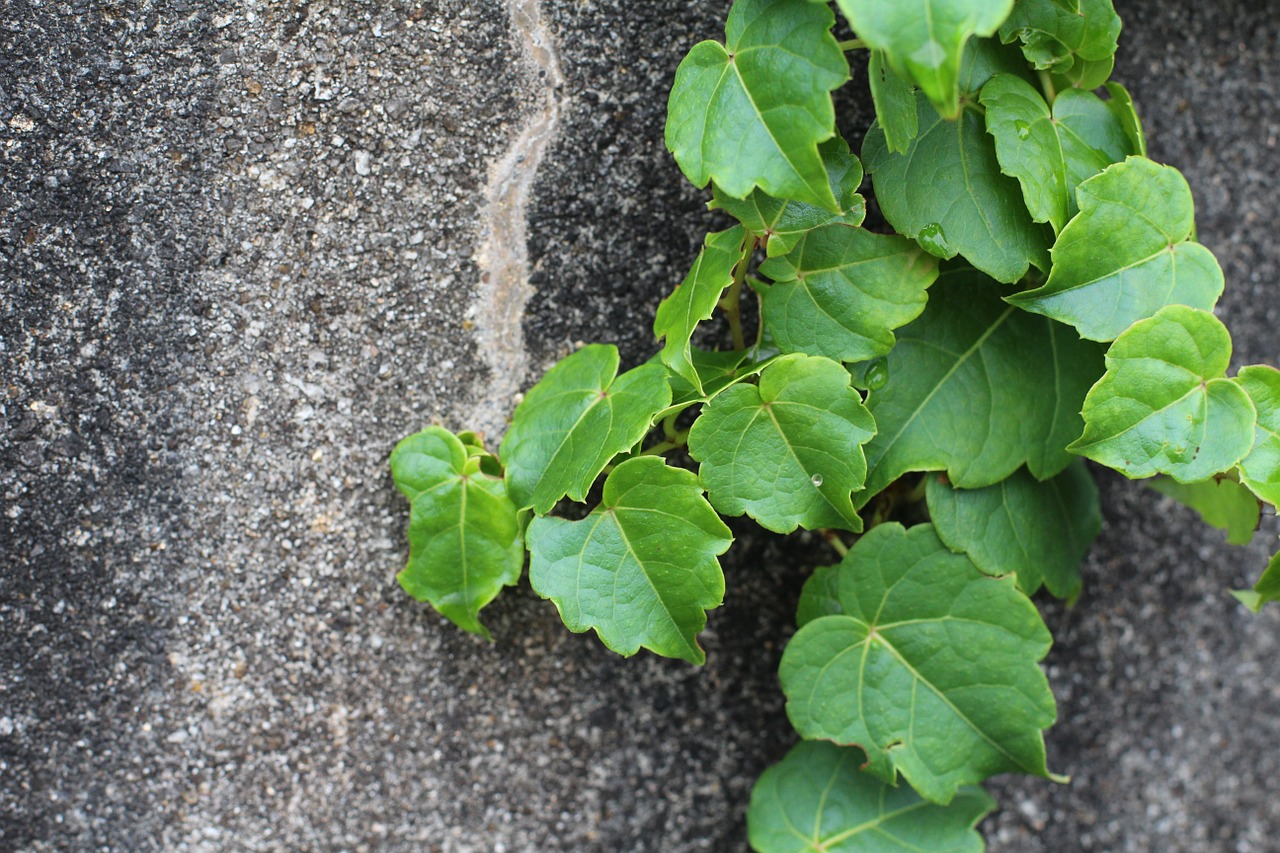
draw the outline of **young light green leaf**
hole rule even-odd
[[[1048,269],[1048,237],[1044,227],[1033,222],[1026,209],[1018,182],[1001,173],[993,142],[987,133],[982,116],[968,109],[955,121],[944,120],[921,93],[916,93],[919,132],[902,155],[889,151],[884,131],[874,124],[864,141],[863,163],[872,176],[876,197],[887,220],[899,233],[917,240],[924,249],[941,258],[962,257],[1001,282],[1018,282],[1030,266]]]
[[[847,60],[830,31],[835,17],[825,4],[771,0],[736,0],[727,18],[725,46],[711,40],[698,43],[680,64],[669,98],[665,140],[687,178],[701,188],[711,179],[728,195],[743,199],[757,187],[773,197],[808,203],[835,212],[840,211],[817,145],[835,135],[834,114],[830,93],[849,79]]]
[[[1195,510],[1207,524],[1228,531],[1227,543],[1235,545],[1247,545],[1251,540],[1260,520],[1260,506],[1257,497],[1240,483],[1226,477],[1184,484],[1165,478],[1152,479],[1148,484],[1151,488]]]
[[[1234,597],[1255,613],[1260,611],[1261,607],[1269,602],[1280,601],[1280,553],[1276,553],[1272,558],[1263,574],[1251,590],[1238,590],[1231,592]]]
[[[899,75],[886,60],[883,50],[871,50],[869,61],[869,84],[875,108],[877,122],[885,135],[887,150],[900,154],[905,153],[918,132],[918,123],[913,86]]]
[[[1053,478],[1040,482],[1023,468],[996,485],[974,490],[955,489],[941,476],[929,476],[927,486],[927,505],[939,538],[954,551],[967,554],[977,568],[989,575],[1016,574],[1018,588],[1030,597],[1044,584],[1054,596],[1073,601],[1081,590],[1080,566],[1102,523],[1097,489],[1086,467],[1079,460]]]
[[[994,140],[1002,171],[1018,179],[1028,209],[1035,222],[1048,222],[1057,234],[1078,211],[1075,188],[1107,167],[1133,153],[1124,128],[1108,104],[1091,93],[1073,89],[1062,92],[1055,100],[1052,111],[1036,88],[1015,76],[1002,74],[993,78],[982,90],[980,98],[986,110],[986,125]]]
[[[1129,151],[1143,157],[1147,157],[1147,150],[1145,136],[1130,93],[1119,83],[1109,82],[1104,85],[1110,97],[1106,103],[1124,129],[1129,139]]]
[[[1231,338],[1225,327],[1210,313],[1176,304],[1162,309],[1153,317],[1135,324],[1116,339],[1106,354],[1107,372],[1089,392],[1084,404],[1085,433],[1068,448],[1136,479],[1164,472],[1182,484],[1202,480],[1232,468],[1243,459],[1253,445],[1256,413],[1250,398],[1238,384],[1224,377],[1231,353]]]
[[[517,408],[499,452],[506,465],[506,485],[517,508],[532,507],[536,514],[545,514],[564,496],[581,502],[597,476],[614,456],[635,446],[649,430],[654,416],[671,402],[671,389],[662,365],[647,363],[616,377],[619,360],[617,348],[612,345],[589,345],[562,360],[535,385]]]
[[[942,804],[950,803],[960,787],[1010,770],[1048,777],[1041,730],[1052,724],[1057,711],[1045,677],[1037,665],[1050,647],[1050,636],[1033,604],[1016,588],[1013,578],[986,577],[963,555],[950,553],[929,524],[906,529],[893,522],[874,527],[854,545],[841,564],[838,584],[843,614],[820,617],[801,628],[785,649],[779,672],[791,721],[803,737],[859,746],[868,754],[868,769],[892,784],[899,771],[923,798]]]
[[[961,789],[947,807],[928,802],[905,786],[894,787],[857,768],[863,759],[861,750],[820,742],[801,742],[779,763],[765,770],[753,789],[747,819],[750,845],[760,853],[903,853],[922,850],[931,853],[980,853],[984,848],[981,836],[973,827],[995,808],[995,802],[979,787]]]
[[[839,566],[827,566],[816,568],[804,585],[798,602],[796,620],[798,628],[822,616],[838,615],[844,612],[839,599]]]
[[[519,582],[524,553],[516,506],[509,500],[502,478],[482,471],[482,453],[469,455],[468,446],[442,427],[431,427],[399,442],[391,455],[390,464],[394,482],[411,504],[408,536],[411,551],[407,565],[396,577],[406,592],[419,601],[428,601],[436,610],[463,629],[490,638],[489,632],[479,621],[478,612],[498,595],[502,588]]]
[[[601,505],[579,522],[542,516],[531,521],[526,537],[531,555],[530,581],[537,594],[554,602],[566,626],[577,634],[593,628],[606,646],[627,657],[644,647],[658,654],[702,664],[706,655],[695,639],[706,623],[705,611],[720,605],[724,594],[724,579],[717,559],[732,543],[732,534],[704,498],[696,477],[689,471],[666,466],[661,457],[636,457],[619,464],[606,478]]]
[[[865,219],[865,199],[856,191],[863,180],[862,166],[841,137],[837,136],[819,145],[818,149],[827,172],[831,189],[840,209],[839,214],[801,202],[778,199],[756,189],[745,199],[735,199],[713,184],[713,200],[708,206],[712,209],[722,209],[740,221],[750,233],[765,242],[767,255],[771,257],[788,253],[807,231],[829,223],[857,226]]]
[[[1000,39],[1007,44],[1020,40],[1024,55],[1033,68],[1061,73],[1070,70],[1076,57],[1088,61],[1105,61],[1115,54],[1122,22],[1114,10],[1111,0],[1081,0],[1075,10],[1067,8],[1058,0],[1019,0],[1012,13],[999,29]]]
[[[913,320],[924,310],[927,289],[937,277],[937,260],[905,238],[875,234],[863,229],[832,225],[808,232],[788,255],[764,262],[759,271],[776,282],[773,286],[759,288],[765,325],[783,351],[822,355],[838,361],[862,361],[889,352],[895,341],[893,330]]]
[[[692,269],[681,283],[658,307],[653,326],[654,336],[665,341],[659,357],[672,371],[703,392],[700,375],[692,361],[691,337],[698,324],[711,317],[722,294],[732,284],[735,266],[745,261],[751,245],[745,241],[745,231],[740,225],[728,230],[708,235]]]
[[[864,491],[854,498],[860,506],[907,471],[945,470],[951,482],[959,488],[977,489],[1003,480],[1025,463],[1040,480],[1056,475],[1072,461],[1065,448],[1084,426],[1078,412],[1088,390],[1103,370],[1100,348],[1077,337],[1070,329],[1005,306],[994,283],[974,271],[945,273],[931,289],[929,303],[921,317],[898,332],[899,342],[884,360],[884,384],[866,400],[880,430],[866,447],[869,470]]]
[[[1210,311],[1225,286],[1222,272],[1211,251],[1189,239],[1194,225],[1193,201],[1187,182],[1177,170],[1136,156],[1114,165],[1080,185],[1076,191],[1081,213],[1065,226],[1052,250],[1053,268],[1044,286],[1007,297],[1015,305],[1075,326],[1084,338],[1109,342],[1135,322],[1148,318],[1166,305],[1181,304]]]
[[[708,405],[689,432],[688,453],[700,463],[699,475],[715,508],[727,516],[748,514],[769,530],[786,533],[801,525],[807,529],[830,528],[860,531],[862,524],[852,505],[850,493],[862,485],[866,470],[862,447],[875,432],[875,425],[856,390],[850,387],[848,373],[840,364],[825,358],[794,354],[778,359],[761,373],[759,386],[741,384],[725,390]]]
[[[890,65],[903,77],[914,81],[942,115],[954,119],[960,112],[958,84],[963,48],[971,36],[992,36],[1012,10],[1014,0],[905,0],[888,4],[880,0],[836,0],[855,32],[871,49],[884,51]]]
[[[1274,506],[1280,506],[1280,371],[1269,366],[1253,365],[1241,369],[1235,379],[1245,391],[1254,405],[1257,413],[1254,442],[1251,450],[1240,464],[1241,480],[1256,495]]]

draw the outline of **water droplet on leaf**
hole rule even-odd
[[[954,255],[947,242],[942,227],[936,223],[931,223],[923,228],[916,237],[917,241],[921,247],[934,256],[945,259]]]
[[[883,388],[888,380],[889,375],[886,358],[878,358],[869,364],[866,369],[864,382],[868,390],[873,391],[877,391]]]
[[[815,487],[820,487],[823,483],[823,478],[821,474],[814,473],[811,478],[811,481]]]
[[[1024,121],[1018,120],[1014,122],[1017,137],[1022,140],[1026,140],[1030,137],[1031,133],[1030,125]]]

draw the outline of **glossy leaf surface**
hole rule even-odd
[[[1195,510],[1207,524],[1227,531],[1228,544],[1245,545],[1251,541],[1260,519],[1260,506],[1257,498],[1248,488],[1231,479],[1211,479],[1193,483],[1181,484],[1171,479],[1157,478],[1149,482],[1151,488]]]
[[[895,853],[981,853],[984,841],[974,829],[976,823],[995,808],[995,802],[980,788],[963,788],[947,807],[928,802],[906,786],[894,787],[857,768],[864,759],[861,750],[820,742],[801,742],[779,763],[767,769],[754,786],[747,816],[750,845],[761,853]]]
[[[569,631],[582,632],[593,628],[607,647],[627,657],[644,647],[656,653],[701,664],[706,658],[695,637],[706,624],[706,610],[720,605],[724,594],[724,579],[717,559],[732,543],[731,533],[706,501],[693,473],[668,466],[659,457],[637,457],[619,464],[605,480],[602,504],[584,519],[575,521],[546,517],[533,519],[527,533],[532,588],[540,595],[553,601]]]
[[[1084,403],[1085,432],[1069,449],[1137,479],[1164,472],[1183,484],[1198,481],[1228,470],[1241,461],[1253,446],[1256,414],[1248,395],[1234,381],[1223,378],[1231,356],[1231,339],[1225,327],[1210,313],[1174,304],[1120,334],[1106,354],[1107,373],[1090,391]]]
[[[1016,771],[1047,777],[1042,730],[1052,724],[1056,714],[1053,696],[1038,665],[1050,646],[1050,636],[1033,604],[1016,588],[1013,578],[991,578],[981,573],[966,556],[950,552],[928,524],[906,529],[893,522],[877,526],[860,539],[841,563],[838,591],[844,614],[820,617],[800,628],[784,652],[780,672],[789,717],[802,737],[860,746],[868,755],[868,769],[891,783],[899,771],[926,800],[950,803],[959,788],[997,773]]]
[[[1242,368],[1235,379],[1245,391],[1254,405],[1257,414],[1254,442],[1250,452],[1240,464],[1241,480],[1260,498],[1275,506],[1280,506],[1280,370],[1268,366],[1255,365]]]
[[[408,537],[411,552],[407,565],[396,577],[406,592],[419,601],[428,601],[434,608],[464,630],[489,638],[489,631],[479,622],[478,612],[498,595],[503,586],[514,585],[519,579],[525,555],[516,508],[507,495],[502,478],[482,471],[483,449],[468,446],[442,427],[432,427],[400,441],[390,457],[391,472],[398,488],[411,503]]]

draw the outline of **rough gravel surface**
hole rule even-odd
[[[710,618],[705,669],[643,655],[625,661],[561,627],[552,607],[521,587],[490,607],[493,646],[462,634],[396,588],[406,510],[384,468],[394,440],[436,419],[460,429],[487,389],[472,333],[481,273],[474,260],[486,178],[541,95],[500,0],[237,0],[7,0],[0,33],[0,849],[23,851],[527,850],[624,851],[745,850],[742,817],[753,780],[791,741],[774,675],[802,579],[826,554],[816,541],[746,534],[726,562],[728,600]],[[1086,592],[1072,611],[1044,604],[1058,643],[1047,663],[1063,721],[1048,734],[1050,763],[1071,785],[1006,777],[991,785],[1003,808],[982,826],[993,851],[1275,851],[1280,833],[1280,613],[1250,616],[1223,592],[1250,583],[1278,533],[1273,518],[1255,546],[1232,550],[1185,511],[1135,485],[1103,477],[1107,525],[1086,566]],[[566,115],[528,213],[532,300],[525,325],[531,380],[578,341],[616,341],[632,363],[649,356],[651,315],[716,220],[661,147],[665,93],[680,57],[697,39],[716,36],[726,4],[689,0],[545,0],[542,11],[558,36]],[[1263,3],[1118,2],[1126,25],[1116,77],[1134,90],[1156,158],[1184,168],[1199,204],[1199,235],[1221,258],[1229,284],[1220,312],[1236,336],[1236,364],[1280,361],[1280,255],[1271,221],[1280,205],[1280,19]],[[867,106],[855,96],[843,108],[854,146]]]

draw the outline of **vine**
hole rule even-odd
[[[527,550],[532,589],[553,602],[570,631],[591,631],[624,656],[642,649],[699,664],[706,658],[696,638],[725,593],[719,558],[733,541],[721,517],[747,515],[771,531],[818,530],[841,558],[806,581],[779,678],[800,744],[757,782],[747,819],[755,850],[982,849],[974,825],[995,806],[978,784],[995,773],[1020,772],[1060,780],[1047,768],[1043,736],[1057,712],[1040,664],[1052,639],[1030,597],[1041,590],[1072,602],[1081,591],[1080,563],[1101,525],[1097,491],[1082,457],[1152,483],[1247,543],[1264,504],[1280,503],[1280,370],[1255,364],[1228,378],[1231,336],[1211,312],[1225,285],[1215,256],[1196,241],[1191,191],[1177,169],[1151,161],[1131,97],[1110,77],[1121,24],[1109,0],[837,0],[856,38],[837,42],[833,9],[821,0],[736,0],[723,39],[696,44],[679,67],[670,96],[665,140],[685,175],[740,224],[708,236],[688,275],[659,306],[652,330],[663,346],[649,362],[621,373],[616,347],[590,344],[559,362],[522,400],[496,453],[477,435],[432,427],[400,442],[390,459],[395,482],[411,503],[409,563],[398,578],[405,589],[466,630],[487,636],[479,611],[522,575]],[[857,157],[837,132],[832,93],[851,80],[849,57],[863,57],[877,116]],[[1280,599],[1280,554],[1253,588],[1234,593],[1250,609]],[[719,312],[727,319],[731,349],[696,347],[695,331]],[[893,235],[865,229],[864,168]],[[598,506],[576,521],[552,515],[558,504],[600,495]],[[760,323],[749,340],[741,307],[754,298]]]

